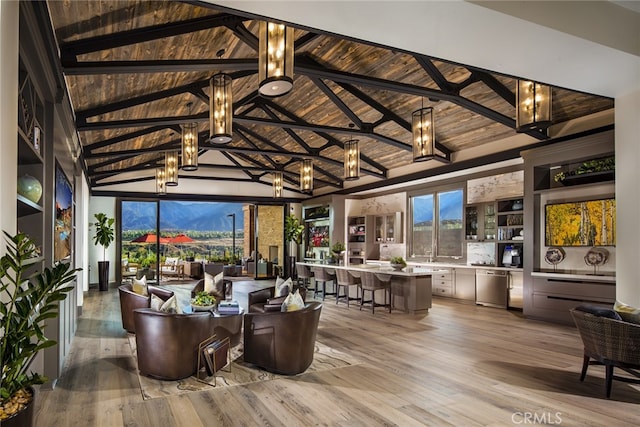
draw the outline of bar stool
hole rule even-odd
[[[356,286],[357,295],[359,295],[359,292],[361,281],[359,277],[354,277],[348,270],[342,269],[336,269],[337,285],[336,305],[342,297],[344,298],[347,304],[347,307],[349,307],[350,300],[356,300],[360,299],[359,296],[355,297],[350,297],[349,291],[351,286]],[[345,295],[340,295],[341,288],[344,289]]]
[[[305,265],[296,264],[296,272],[298,279],[298,283],[307,289],[307,291],[311,291],[315,290],[311,287],[311,280],[314,276],[313,272],[309,266]]]
[[[379,276],[375,273],[371,272],[362,272],[361,277],[361,288],[360,311],[365,303],[371,303],[372,313],[374,313],[375,307],[388,307],[390,313],[393,302],[393,295],[391,292],[391,275],[385,275]],[[377,290],[384,290],[385,296],[385,303],[383,304],[376,303],[375,296]],[[365,290],[371,292],[371,300],[364,301],[364,294]],[[387,304],[387,292],[389,295],[390,302]]]
[[[335,272],[331,273],[327,268],[315,268],[313,270],[315,282],[314,299],[319,292],[323,293],[322,294],[322,300],[324,300],[326,296],[331,295],[337,295],[337,292],[327,292],[327,282],[333,282],[335,288],[336,280],[336,276]],[[321,284],[321,290],[318,289]]]

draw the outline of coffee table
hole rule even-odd
[[[242,330],[244,314],[244,310],[241,306],[240,313],[236,314],[221,314],[216,311],[208,311],[213,317],[214,331],[218,339],[222,339],[228,336],[232,347],[240,344],[242,336]],[[189,304],[182,308],[184,314],[203,313],[201,312],[194,312]]]

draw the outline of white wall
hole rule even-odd
[[[89,277],[89,284],[98,284],[98,261],[103,261],[103,250],[102,246],[94,244],[93,236],[95,235],[95,227],[92,225],[95,221],[95,213],[103,213],[111,218],[115,218],[116,199],[112,197],[100,197],[90,196],[88,212],[88,220],[90,225],[88,229],[88,233],[89,241],[88,245]],[[110,265],[109,282],[115,281],[115,270],[120,264],[116,258],[116,241],[106,250],[106,260],[110,261]],[[115,228],[119,225],[114,223]]]

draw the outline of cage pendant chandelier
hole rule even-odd
[[[551,87],[527,80],[518,80],[516,94],[516,132],[523,132],[538,129],[545,130],[552,125],[552,94]]]
[[[345,142],[344,147],[344,179],[348,181],[352,180],[356,180],[359,178],[360,170],[360,160],[359,141],[356,139],[352,139]]]
[[[178,186],[178,151],[170,151],[165,153],[165,186]]]
[[[210,142],[217,144],[224,144],[232,141],[232,121],[233,115],[232,90],[231,86],[232,80],[230,76],[224,73],[217,73],[210,80],[210,87],[211,91],[210,102]]]
[[[186,171],[192,171],[197,170],[198,166],[198,124],[195,122],[181,124],[182,132],[182,169]],[[189,115],[191,115],[191,103],[188,104]]]
[[[301,163],[300,172],[300,189],[302,192],[311,193],[313,189],[313,164],[311,159],[303,159]]]
[[[436,158],[435,149],[435,128],[433,120],[433,108],[429,107],[427,108],[422,108],[412,113],[413,154],[413,161],[424,161]]]
[[[161,194],[166,194],[165,167],[160,167],[156,169],[156,193]]]
[[[273,175],[273,197],[276,198],[282,198],[283,196],[283,176],[282,172],[274,172]]]
[[[259,29],[259,70],[259,92],[262,96],[269,97],[275,97],[287,94],[293,88],[294,32],[293,28],[277,23],[261,21]]]

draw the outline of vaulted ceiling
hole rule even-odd
[[[295,28],[294,86],[291,92],[279,98],[262,98],[258,93],[258,18],[203,3],[81,0],[68,2],[51,1],[47,3],[59,50],[61,64],[76,119],[76,126],[92,191],[155,191],[155,169],[164,163],[164,151],[180,149],[180,124],[191,121],[199,122],[200,142],[199,168],[195,171],[180,171],[179,184],[173,192],[200,194],[218,193],[237,194],[242,185],[255,195],[270,194],[272,171],[284,172],[285,194],[292,199],[310,197],[299,191],[299,168],[302,158],[314,159],[315,194],[343,191],[343,144],[349,138],[359,138],[361,150],[361,182],[384,183],[389,176],[416,171],[411,152],[411,113],[424,105],[434,107],[438,150],[453,164],[474,155],[491,159],[487,152],[507,151],[519,145],[549,140],[546,133],[536,129],[520,135],[515,132],[515,94],[516,78],[465,65],[304,28]],[[233,140],[227,145],[209,143],[209,80],[216,72],[227,72],[233,79]],[[556,129],[571,121],[614,108],[612,99],[553,87],[553,121]]]

